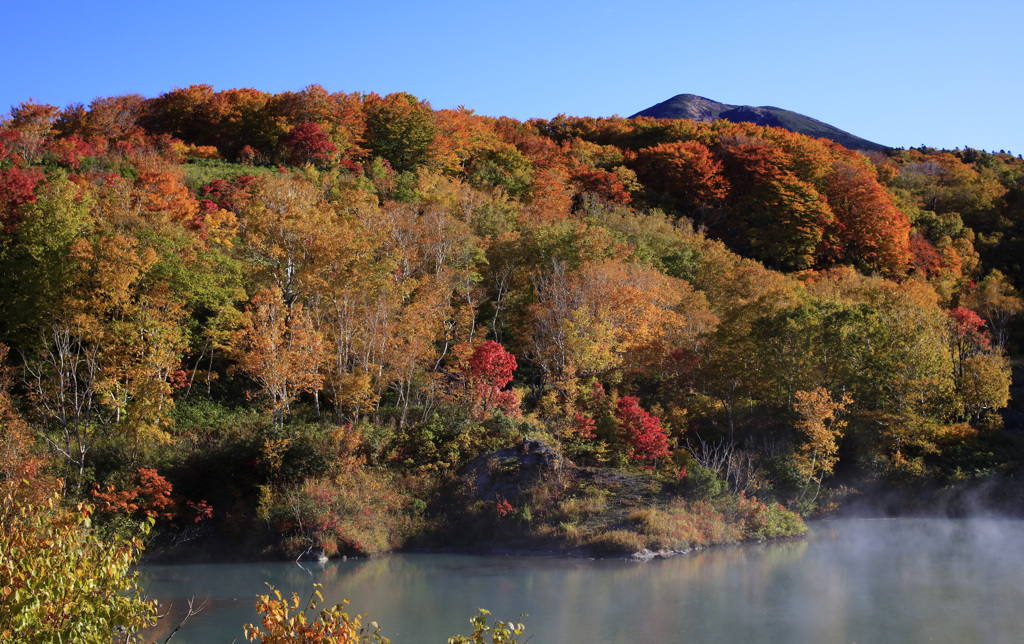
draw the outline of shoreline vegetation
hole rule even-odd
[[[317,86],[279,94],[195,85],[148,98],[128,94],[60,108],[26,101],[0,120],[0,518],[4,535],[33,529],[49,540],[105,544],[122,555],[279,558],[367,556],[403,549],[491,547],[624,556],[802,534],[802,517],[842,512],[971,514],[1024,508],[1024,440],[1019,379],[1024,241],[1024,160],[1004,153],[924,148],[863,153],[777,128],[723,122],[559,116],[522,122],[433,107],[409,94],[332,94]],[[27,560],[0,540],[0,631],[12,629],[30,596],[51,590],[24,570],[46,570],[45,551]],[[76,609],[39,602],[36,627],[75,628]],[[118,566],[96,559],[75,572],[86,587]]]
[[[266,539],[240,551],[238,541],[219,543],[215,540],[160,550],[160,539],[145,561],[155,563],[188,561],[276,559],[321,560],[333,557],[377,556],[397,552],[455,552],[648,559],[685,553],[697,548],[802,536],[807,529],[799,515],[777,504],[767,504],[741,493],[734,496],[707,474],[704,487],[647,473],[575,466],[558,458],[554,451],[536,440],[524,439],[522,445],[475,458],[457,481],[438,492],[443,499],[432,505],[390,545],[366,548],[363,544],[383,544],[373,535],[364,535],[353,525],[345,532],[346,546],[330,540],[338,533],[312,532],[287,551],[271,547],[273,533],[267,530]],[[174,543],[173,533],[161,543]]]

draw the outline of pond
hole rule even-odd
[[[347,597],[349,614],[368,613],[394,644],[444,643],[449,635],[472,632],[468,621],[481,607],[491,610],[493,619],[518,620],[521,612],[528,631],[519,639],[537,644],[620,644],[642,642],[736,643],[741,642],[903,642],[993,643],[1021,641],[1024,625],[1024,522],[991,520],[855,519],[812,523],[807,540],[711,549],[647,563],[610,560],[422,554],[403,554],[368,560],[331,561],[323,565],[284,563],[167,565],[143,567],[144,586],[165,605],[183,608],[189,596],[206,605],[171,641],[176,644],[243,642],[241,624],[257,621],[253,600],[270,583],[287,595],[297,591],[306,599],[314,583],[323,584],[325,599],[333,604]],[[151,636],[162,642],[174,618],[172,613]]]

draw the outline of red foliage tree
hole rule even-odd
[[[957,307],[948,312],[949,319],[948,324],[954,383],[957,392],[964,394],[967,414],[977,419],[986,409],[995,410],[1007,405],[1009,380],[1001,357],[998,351],[993,354],[990,333],[985,329],[987,322],[972,310]],[[1001,380],[1003,389],[999,391]]]
[[[82,140],[77,135],[73,134],[67,137],[53,140],[48,142],[45,147],[46,151],[52,154],[58,162],[75,170],[79,169],[83,157],[91,155],[92,151],[91,147],[87,142]]]
[[[21,139],[20,135],[14,130],[0,128],[0,163],[4,166],[14,165],[18,166],[22,164],[23,160],[20,155],[16,153],[16,148],[19,144]]]
[[[629,455],[631,459],[642,461],[655,461],[659,458],[668,456],[670,452],[667,443],[667,437],[658,417],[650,414],[642,409],[639,404],[638,398],[631,396],[620,398],[616,407],[615,416],[619,423],[622,434],[630,450]]]
[[[239,175],[230,181],[223,179],[217,179],[199,189],[199,196],[203,199],[208,200],[216,204],[217,208],[235,212],[249,197],[255,181],[254,177],[247,175]]]
[[[936,277],[941,272],[941,258],[938,252],[935,248],[924,236],[916,232],[910,236],[909,245],[909,250],[911,254],[914,271],[928,278]]]
[[[988,333],[985,329],[986,321],[973,311],[960,307],[956,307],[948,312],[950,320],[950,329],[952,333],[954,343],[964,348],[960,352],[976,353],[990,347],[990,338]]]
[[[132,489],[117,490],[112,486],[108,486],[106,491],[100,491],[98,487],[92,491],[92,495],[99,503],[100,512],[131,515],[139,512],[147,517],[165,520],[173,518],[177,510],[175,503],[171,497],[172,485],[152,468],[139,468],[135,475],[135,485]]]
[[[585,441],[589,441],[595,437],[596,421],[590,416],[576,411],[574,418],[573,430],[576,436]]]
[[[282,141],[288,152],[288,162],[292,165],[303,165],[307,163],[317,164],[330,162],[338,150],[337,146],[330,141],[327,134],[317,122],[306,122],[296,125]]]
[[[4,234],[10,234],[14,232],[22,219],[17,210],[23,204],[36,201],[35,190],[36,186],[43,178],[43,172],[36,168],[25,169],[13,167],[6,170],[0,170],[0,227]]]
[[[476,348],[468,361],[468,367],[466,375],[471,394],[471,408],[473,416],[478,419],[485,417],[494,410],[500,410],[508,416],[516,417],[520,414],[519,401],[514,391],[503,389],[510,383],[517,364],[515,357],[504,349],[502,345],[493,341],[488,341]]]

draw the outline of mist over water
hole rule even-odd
[[[906,519],[884,520],[852,519],[813,523],[807,540],[716,549],[649,563],[603,560],[415,554],[303,567],[292,564],[215,564],[144,567],[143,572],[152,596],[181,607],[187,597],[208,598],[207,608],[172,639],[175,644],[242,641],[241,624],[257,619],[253,606],[256,593],[265,593],[267,581],[289,596],[294,590],[307,597],[313,582],[322,583],[328,603],[350,598],[349,613],[368,613],[395,644],[443,643],[449,635],[471,631],[468,620],[481,607],[491,610],[494,618],[518,620],[523,612],[532,644],[619,644],[642,642],[916,643],[921,642],[991,643],[1024,641],[1024,522],[991,520]]]

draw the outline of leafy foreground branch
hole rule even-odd
[[[143,547],[141,537],[103,539],[91,528],[91,506],[80,504],[73,508],[61,507],[59,494],[40,504],[19,503],[13,496],[7,496],[0,511],[0,641],[29,643],[73,642],[77,644],[105,644],[131,641],[131,635],[156,622],[156,603],[146,599],[138,586],[138,573],[132,569]],[[142,536],[149,532],[151,522],[141,525]]]
[[[302,643],[307,644],[389,644],[390,640],[384,636],[376,622],[362,625],[363,615],[350,616],[344,610],[347,599],[331,608],[316,609],[323,600],[320,584],[316,584],[305,608],[300,610],[301,600],[296,592],[291,599],[284,599],[281,593],[268,584],[271,594],[259,596],[256,608],[262,617],[261,625],[246,624],[244,628],[247,640],[270,644]],[[524,624],[498,621],[492,626],[488,624],[489,611],[480,608],[480,614],[470,619],[475,631],[470,636],[458,635],[448,638],[448,644],[517,644],[515,637],[524,632]]]
[[[298,594],[294,593],[291,600],[284,599],[281,593],[268,584],[271,594],[259,596],[256,605],[258,613],[262,616],[261,625],[245,624],[244,629],[247,640],[251,642],[257,641],[267,644],[302,642],[312,644],[334,644],[387,643],[375,621],[368,624],[372,631],[361,625],[362,615],[351,617],[343,610],[347,600],[334,606],[317,611],[318,604],[323,601],[320,584],[314,584],[314,589],[304,608],[300,610],[301,602]]]

